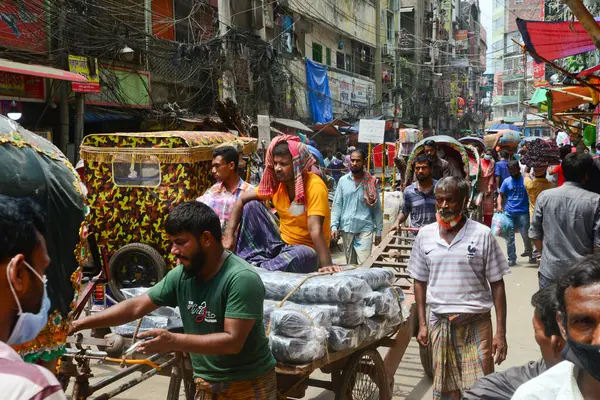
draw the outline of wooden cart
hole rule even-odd
[[[394,347],[398,341],[392,338],[393,336],[406,338],[407,345],[413,335],[414,298],[413,294],[405,294],[404,304],[409,305],[411,313],[395,330],[381,339],[366,341],[356,348],[331,353],[320,359],[304,365],[291,365],[278,363],[276,367],[279,397],[284,399],[289,398],[303,398],[308,386],[326,389],[335,392],[335,400],[345,400],[374,399],[387,400],[392,399],[384,368],[384,362],[378,350],[381,347]],[[332,375],[329,381],[316,379],[310,376],[319,369],[324,373]]]
[[[377,267],[390,268],[394,270],[395,278],[394,285],[402,288],[405,293],[413,294],[413,283],[407,271],[408,263],[416,235],[417,229],[407,228],[403,228],[399,231],[391,231],[383,238],[381,243],[374,250],[363,266],[364,267]],[[433,377],[433,362],[431,346],[424,347],[419,345],[421,362],[425,373],[430,377]],[[415,337],[418,330],[418,321],[417,312],[415,307],[413,320],[413,333]],[[429,309],[427,313],[429,316]]]

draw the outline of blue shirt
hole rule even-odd
[[[341,231],[350,233],[375,232],[377,236],[381,236],[383,229],[383,219],[380,196],[378,195],[376,203],[371,207],[368,206],[365,200],[362,181],[357,187],[351,173],[349,173],[340,178],[334,197],[331,214],[331,229],[336,230],[341,229]]]
[[[500,177],[500,185],[502,185],[505,180],[510,177],[510,173],[507,165],[509,161],[503,160],[499,161],[495,164],[495,175],[496,177]]]
[[[436,204],[435,187],[438,181],[434,180],[433,183],[433,190],[428,194],[424,194],[419,191],[416,183],[409,185],[404,191],[404,200],[402,208],[402,213],[407,216],[410,215],[410,225],[414,228],[420,228],[426,225],[436,222]]]
[[[529,213],[529,201],[527,192],[524,183],[523,177],[522,176],[516,179],[512,177],[508,177],[502,184],[499,192],[505,197],[506,201],[504,208],[504,211],[508,213]]]

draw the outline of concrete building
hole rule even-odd
[[[544,20],[544,0],[497,0],[503,5],[497,7],[494,11],[493,33],[494,43],[491,50],[499,53],[494,62],[495,84],[495,94],[493,102],[494,119],[502,119],[507,122],[514,122],[523,121],[529,109],[523,104],[530,99],[534,91],[536,79],[540,73],[543,81],[543,73],[538,65],[536,72],[536,67],[531,57],[523,54],[521,47],[512,40],[522,43],[522,38],[516,24],[516,19],[521,18],[527,20]]]

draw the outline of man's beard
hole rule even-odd
[[[362,167],[361,169],[351,169],[351,173],[354,175],[357,175],[363,172],[363,171]]]
[[[428,180],[429,180],[430,176],[421,176],[417,175],[417,181],[420,183],[424,182]]]
[[[196,254],[191,257],[189,266],[184,268],[184,273],[189,277],[196,277],[199,273],[205,266],[206,261],[206,257],[204,253],[199,249]]]

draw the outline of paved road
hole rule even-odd
[[[507,360],[497,369],[501,370],[513,366],[520,365],[540,357],[540,353],[534,339],[531,321],[533,309],[530,305],[531,296],[537,289],[537,278],[535,266],[526,266],[523,260],[519,260],[518,266],[512,268],[512,273],[505,278],[508,304],[508,317],[507,338],[509,347]],[[420,362],[417,342],[413,339],[396,374],[394,392],[394,399],[410,400],[431,399],[431,380],[423,373]],[[122,400],[165,400],[168,386],[168,377],[156,376],[120,395],[115,399]],[[120,368],[96,362],[92,364],[96,380],[105,378],[117,372]],[[318,389],[309,389],[305,398],[322,400],[333,399],[332,393]],[[519,255],[523,251],[522,242],[518,236],[517,241],[517,250]],[[506,248],[504,241],[500,240],[502,248]],[[114,388],[118,385],[113,385],[108,388]]]

